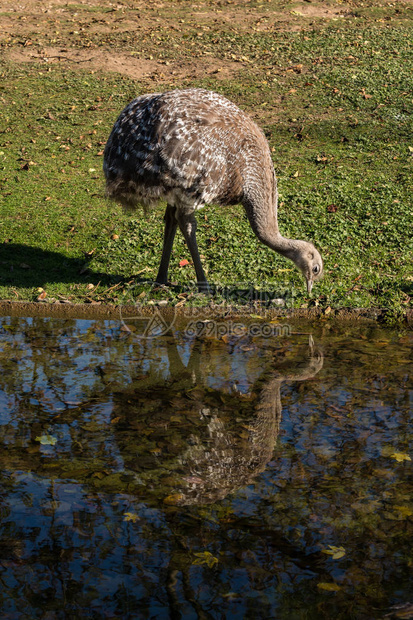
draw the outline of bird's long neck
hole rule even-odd
[[[297,250],[302,242],[298,240],[290,239],[283,237],[279,231],[277,215],[278,199],[277,183],[275,175],[272,170],[266,174],[271,178],[262,179],[246,188],[244,195],[243,204],[252,229],[260,241],[284,257],[294,260]]]

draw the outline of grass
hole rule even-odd
[[[229,286],[236,282],[269,283],[276,287],[294,287],[294,306],[386,308],[392,318],[400,316],[411,306],[413,294],[412,175],[413,139],[412,44],[411,13],[366,3],[352,19],[294,31],[250,32],[222,26],[218,37],[212,26],[198,34],[191,23],[174,32],[176,48],[167,41],[162,30],[154,36],[128,42],[127,50],[156,58],[189,57],[195,50],[199,57],[212,54],[218,59],[241,58],[240,69],[231,80],[223,80],[213,74],[163,82],[162,89],[194,85],[216,90],[233,100],[257,120],[269,139],[280,188],[279,227],[285,236],[310,239],[321,249],[325,263],[325,276],[308,299],[301,277],[292,265],[259,244],[239,207],[228,208],[206,207],[199,215],[199,245],[211,282]],[[24,65],[2,62],[0,99],[6,111],[0,130],[0,299],[36,300],[44,289],[47,298],[81,301],[122,302],[137,282],[156,277],[162,238],[162,206],[146,218],[138,211],[132,218],[104,199],[102,152],[112,124],[125,104],[141,92],[160,89],[149,77],[139,83],[120,75],[88,72],[38,64]],[[181,237],[177,236],[172,258],[170,280],[181,286],[195,277],[192,266],[179,267],[181,259],[191,259]],[[126,33],[114,33],[107,44],[125,51]],[[149,285],[136,287],[142,302],[155,298]],[[161,294],[172,304],[182,299],[177,288]],[[99,44],[90,34],[91,45]]]

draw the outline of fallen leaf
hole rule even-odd
[[[105,476],[105,474],[103,472],[99,471],[95,472],[94,472],[92,476],[94,478],[98,478],[100,480],[104,478]]]
[[[391,454],[390,453],[390,457],[395,459],[396,461],[400,462],[407,461],[411,461],[411,459],[409,455],[404,453],[399,452],[395,452]]]
[[[413,514],[413,510],[410,508],[406,506],[394,506],[394,510],[395,509],[402,514],[403,517],[412,516]]]
[[[337,584],[330,582],[321,582],[317,584],[317,587],[322,590],[328,591],[332,591],[336,592],[341,590],[341,587]]]
[[[204,551],[204,552],[195,553],[195,556],[197,556],[197,558],[193,563],[193,565],[201,565],[205,564],[210,568],[211,568],[216,564],[218,563],[218,559],[209,552],[208,551]]]
[[[324,549],[323,548],[322,553],[329,555],[335,560],[339,559],[345,556],[346,553],[344,548],[342,547],[336,547],[331,545],[327,546],[329,547],[328,549]]]
[[[180,261],[179,264],[180,267],[183,267],[189,264],[189,261],[186,259],[184,259]]]
[[[135,523],[140,520],[140,516],[135,513],[131,512],[128,512],[124,513],[124,520],[128,522],[129,521]]]
[[[163,503],[169,505],[176,505],[180,502],[183,497],[183,495],[178,493],[177,494],[173,494],[169,495],[164,498]]]
[[[40,442],[41,445],[55,445],[57,441],[57,438],[51,435],[47,434],[46,435],[42,435],[35,438],[35,440]]]

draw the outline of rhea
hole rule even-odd
[[[162,255],[156,281],[160,284],[168,284],[168,271],[175,233],[179,226],[189,249],[195,269],[199,290],[208,291],[208,285],[199,254],[196,238],[197,221],[194,213],[207,204],[227,205],[242,204],[252,229],[261,242],[276,252],[294,262],[303,275],[310,293],[314,282],[321,277],[323,269],[322,257],[311,242],[284,238],[279,231],[277,215],[278,197],[276,177],[268,143],[262,131],[250,117],[226,98],[208,90],[192,88],[140,96],[127,105],[115,123],[104,151],[104,168],[107,196],[122,204],[127,209],[133,209],[140,205],[146,208],[162,200],[167,201]]]

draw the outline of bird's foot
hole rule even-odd
[[[213,292],[209,285],[207,281],[199,281],[197,284],[198,288],[198,291],[207,295],[212,296]]]
[[[159,282],[155,282],[153,285],[153,290],[162,290],[168,288],[169,284],[167,282],[163,283]]]

